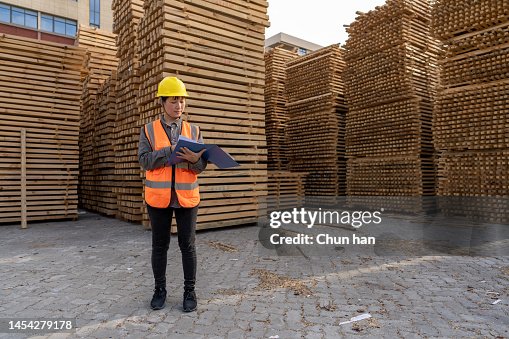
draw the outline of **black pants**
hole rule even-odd
[[[170,241],[170,229],[174,212],[177,226],[179,248],[182,255],[182,261],[184,276],[184,290],[189,291],[194,290],[196,277],[196,268],[197,264],[195,242],[196,221],[198,209],[198,206],[191,208],[156,208],[147,206],[152,228],[152,253],[151,260],[155,283],[155,287],[166,287],[166,275],[167,257]]]

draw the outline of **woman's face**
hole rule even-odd
[[[163,105],[166,113],[169,117],[173,119],[177,119],[181,117],[181,116],[184,111],[186,103],[185,98],[186,97],[168,97],[164,103],[163,101]]]

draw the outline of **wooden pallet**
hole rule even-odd
[[[79,152],[78,148],[81,84],[81,68],[85,55],[85,49],[73,46],[64,46],[57,44],[1,34],[0,40],[0,175],[2,179],[0,191],[0,223],[21,223],[25,228],[27,221],[67,219],[77,217],[78,193],[77,195]]]

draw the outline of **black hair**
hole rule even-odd
[[[164,103],[165,103],[168,98],[171,98],[167,96],[162,96],[160,97],[163,104]],[[173,98],[180,98],[178,97],[174,97],[176,96],[172,97]]]

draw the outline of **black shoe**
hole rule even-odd
[[[183,303],[183,311],[186,312],[191,312],[196,310],[197,306],[197,302],[196,295],[194,291],[186,291],[184,292]]]
[[[164,308],[167,294],[166,289],[163,287],[158,287],[156,288],[155,288],[153,297],[151,301],[151,308],[154,310],[159,310]]]

